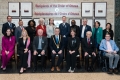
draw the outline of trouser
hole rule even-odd
[[[60,66],[60,65],[63,60],[63,53],[59,54],[52,54],[54,53],[51,54],[52,60],[52,67],[55,67],[55,59],[56,55],[58,55],[58,59],[57,64],[56,66]]]
[[[70,66],[72,71],[75,67],[76,61],[76,53],[70,54],[68,51],[67,56],[67,67],[69,70]]]
[[[9,52],[9,53],[10,54],[6,55],[5,51],[2,51],[2,66],[4,69],[7,65],[7,64],[13,55],[14,53],[14,51]]]
[[[51,57],[51,50],[49,45],[47,49],[48,58],[50,61]],[[50,43],[50,38],[48,38],[48,46]]]
[[[119,59],[119,55],[118,54],[110,53],[106,53],[105,56],[109,58],[109,68],[117,68],[117,66]],[[114,63],[113,61],[114,59]]]
[[[19,52],[21,64],[20,65],[21,67],[26,68],[28,67],[28,62],[27,64],[28,58],[28,52],[26,53],[23,52],[25,51],[21,51]]]
[[[37,55],[33,55],[33,60],[35,69],[37,66],[37,60],[39,53],[40,55],[42,50],[37,50],[38,54]],[[41,65],[43,69],[44,67],[45,59],[45,55],[41,55]]]
[[[87,69],[89,66],[89,58],[90,58],[88,54],[86,57],[85,55],[85,65]],[[96,60],[96,56],[92,55],[91,54],[92,63],[91,61],[91,66],[92,68]]]

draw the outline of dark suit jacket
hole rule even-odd
[[[65,23],[65,25],[64,27],[62,22],[59,26],[60,30],[60,35],[63,35],[61,36],[65,35],[67,38],[69,36],[70,30],[70,24],[69,23]]]
[[[113,30],[111,30],[108,32],[105,28],[103,31],[103,39],[105,39],[106,32],[107,33],[109,33],[111,37],[112,41],[113,40],[113,36],[114,36]]]
[[[55,42],[54,44],[54,40],[56,40],[55,38],[55,35],[53,35],[52,37],[51,35],[50,44],[50,48],[52,52],[52,50],[59,51],[64,49],[64,43],[63,38],[60,34],[59,37],[60,44],[59,49],[57,49],[56,44],[55,46],[56,41]],[[60,38],[61,36],[61,40],[60,42]]]
[[[38,48],[39,40],[39,36],[35,36],[33,42],[33,50],[37,50]],[[46,51],[48,44],[47,38],[46,37],[42,37],[42,42],[41,40],[42,44],[41,42],[42,46],[42,50],[45,50]]]
[[[8,22],[7,22],[3,24],[2,29],[2,34],[4,35],[5,34],[7,29],[11,27],[9,26]],[[12,33],[14,36],[16,26],[14,26],[16,25],[12,23],[12,27],[13,31]]]
[[[86,25],[84,33],[84,39],[86,37],[86,33],[87,31],[91,31],[92,33],[91,26],[87,25]],[[83,25],[80,25],[80,40],[81,42],[81,37]]]
[[[19,55],[20,51],[24,52],[24,50],[26,47],[27,42],[28,38],[25,42],[25,45],[23,42],[23,38],[19,38],[18,42],[17,51],[18,49],[18,53]],[[30,46],[29,44],[28,50],[30,50]]]
[[[95,46],[94,39],[92,38],[90,38],[90,45],[88,44],[87,39],[88,38],[84,38],[83,40],[82,38],[82,45],[83,51],[88,53],[91,54],[93,52],[95,52]]]
[[[68,47],[67,45],[68,51],[71,50],[72,52],[74,49],[77,54],[78,52],[78,51],[80,43],[79,37],[74,37],[76,38],[69,37],[68,40]],[[72,40],[76,41],[75,42],[74,41],[72,45]]]
[[[17,28],[16,26],[15,32],[16,42],[18,42],[18,41],[21,36],[22,29],[21,29],[19,25]]]

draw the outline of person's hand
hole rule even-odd
[[[86,51],[84,56],[87,56],[88,54]]]
[[[57,54],[56,53],[53,49],[52,52],[53,54]]]
[[[92,55],[96,56],[95,52],[92,52]]]
[[[60,54],[62,53],[62,50],[61,50],[57,53]]]
[[[26,49],[28,48],[24,49],[24,53],[27,53],[28,49]]]
[[[69,53],[72,54],[72,52],[73,51],[69,50]]]
[[[118,52],[114,51],[112,52],[115,54]]]
[[[106,51],[107,53],[111,53],[111,51],[107,50]]]
[[[72,54],[76,52],[74,51],[72,51]]]
[[[6,55],[10,54],[9,53],[9,51],[5,51]]]
[[[44,55],[45,53],[45,51],[43,49],[41,52],[41,55]]]
[[[39,54],[38,53],[35,49],[34,54],[35,55]]]

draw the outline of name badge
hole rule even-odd
[[[92,43],[93,42],[89,43],[92,44]]]

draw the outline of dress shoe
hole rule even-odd
[[[57,69],[55,70],[60,71],[60,68],[58,67],[55,68]]]
[[[88,66],[87,71],[90,72],[90,68]]]
[[[90,67],[90,71],[92,71],[93,73],[94,69],[93,67],[92,67]]]
[[[34,67],[33,72],[36,72],[37,68],[35,68]]]
[[[4,67],[3,70],[4,72],[6,69],[6,67]]]
[[[42,68],[42,72],[45,72],[45,68]]]
[[[69,72],[71,72],[71,66],[68,71]]]
[[[118,71],[116,67],[114,70],[115,75],[116,74],[118,74]]]
[[[113,69],[109,69],[108,75],[109,74],[113,74]]]
[[[51,69],[52,73],[54,71],[54,67],[52,67]]]

